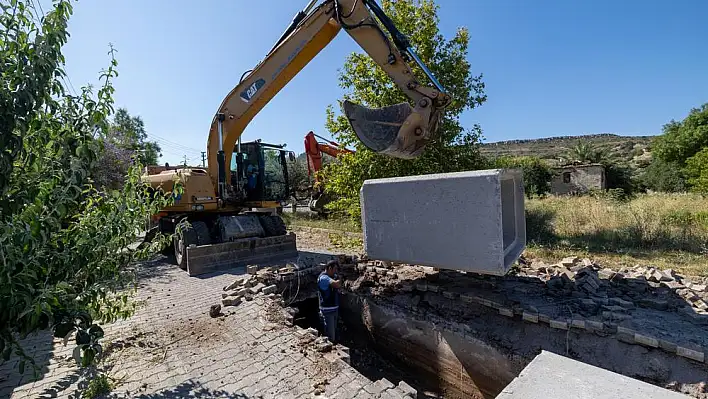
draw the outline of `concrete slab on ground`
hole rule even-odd
[[[603,369],[546,351],[542,351],[497,397],[497,399],[567,399],[573,398],[612,399],[618,398],[629,399],[688,399],[688,396],[668,390]]]
[[[485,274],[504,275],[524,250],[526,242],[523,178],[519,170],[487,170],[368,180],[364,182],[360,194],[365,251],[370,258],[412,264],[432,266],[444,269],[462,270]]]

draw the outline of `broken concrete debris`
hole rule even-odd
[[[568,268],[572,267],[573,266],[577,263],[580,262],[580,259],[574,256],[572,257],[567,257],[562,260],[561,260],[560,264]]]
[[[329,341],[327,337],[323,336],[316,338],[314,342],[316,350],[319,352],[328,352],[332,350],[333,346],[333,344]]]
[[[210,306],[210,308],[209,313],[210,317],[214,318],[218,317],[221,313],[221,305],[217,304]]]
[[[248,292],[249,292],[252,294],[256,294],[260,292],[261,292],[262,289],[265,288],[265,284],[258,282],[260,283],[258,283],[250,288],[249,288]]]
[[[222,299],[222,305],[225,306],[238,306],[242,301],[241,297],[234,297],[230,298]]]

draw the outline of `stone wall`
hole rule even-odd
[[[600,165],[571,165],[554,169],[556,173],[551,183],[551,193],[556,194],[565,194],[582,193],[596,189],[606,189],[606,183],[604,166]]]

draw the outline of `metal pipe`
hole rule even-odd
[[[411,57],[416,63],[423,71],[440,93],[444,93],[445,91],[443,87],[424,63],[420,59],[415,52],[412,47],[408,47],[406,50]]]
[[[268,53],[269,54],[273,52],[297,27],[301,21],[307,17],[307,15],[318,0],[310,0],[307,6],[303,10],[298,12],[293,18],[291,23],[274,45]]]
[[[225,156],[223,149],[223,122],[225,119],[225,114],[220,112],[216,115],[217,119],[218,141],[219,141],[218,145],[217,160],[218,165],[217,172],[217,179],[218,185],[217,190],[220,201],[224,201],[226,194],[226,179]]]
[[[303,11],[305,14],[309,14],[309,13],[314,6],[317,2],[319,0],[311,0],[308,4],[303,10]]]
[[[218,141],[218,149],[219,151],[223,151],[223,122],[225,119],[225,115],[222,113],[218,113],[217,116]]]
[[[240,136],[237,142],[237,152],[240,153],[241,153],[241,138]]]

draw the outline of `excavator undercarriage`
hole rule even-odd
[[[222,269],[244,266],[250,263],[263,263],[297,256],[296,239],[294,234],[288,234],[284,223],[280,216],[261,212],[255,212],[247,214],[215,215],[185,222],[186,215],[176,215],[160,219],[162,231],[174,231],[173,242],[174,254],[176,263],[191,276],[207,273]]]

